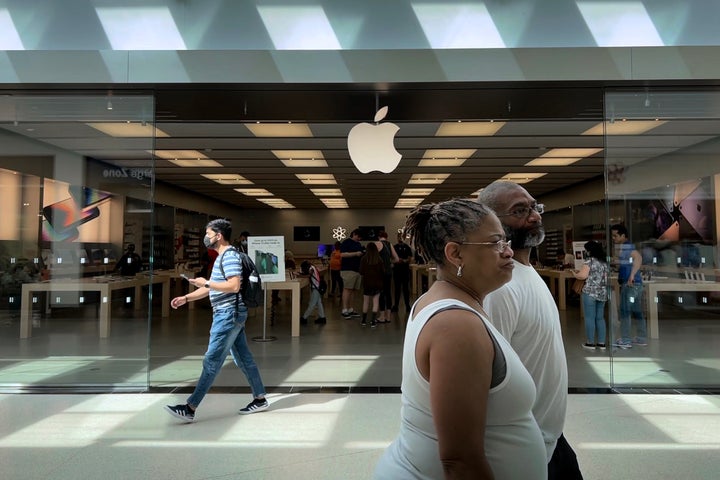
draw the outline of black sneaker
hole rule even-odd
[[[316,324],[326,324],[327,322],[326,317],[319,317],[313,322]]]
[[[239,410],[239,414],[244,415],[261,412],[268,409],[269,404],[265,398],[261,399],[255,399],[251,402],[245,407]]]
[[[360,318],[361,316],[361,314],[356,312],[353,310],[352,310],[347,313],[351,316],[350,317]]]
[[[300,318],[300,324],[303,325],[307,325],[308,321],[307,318],[301,317]]]
[[[371,328],[376,328],[378,323],[379,322],[374,319],[373,319],[370,324]]]
[[[351,319],[352,317],[351,313],[349,312],[342,312],[341,314],[344,319]]]
[[[361,326],[366,326],[367,324],[366,320],[364,318],[361,322]]]
[[[186,404],[181,404],[173,406],[165,405],[164,409],[173,416],[186,422],[187,423],[194,422],[194,411],[189,408]]]

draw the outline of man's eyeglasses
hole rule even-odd
[[[528,217],[533,210],[539,214],[544,213],[544,204],[536,204],[529,206],[523,207],[519,207],[507,213],[496,215],[499,217],[509,216],[513,216],[520,219],[524,219]]]
[[[495,247],[495,250],[499,253],[503,253],[507,248],[511,248],[511,241],[500,240],[496,242],[457,242],[461,245],[491,245]]]

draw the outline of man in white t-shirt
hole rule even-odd
[[[537,392],[533,413],[542,432],[546,444],[548,465],[548,479],[582,479],[575,453],[562,434],[566,414],[568,387],[567,366],[558,311],[554,300],[545,283],[530,264],[530,250],[542,243],[545,235],[542,219],[543,207],[524,188],[513,182],[497,181],[484,188],[478,196],[478,202],[486,204],[496,212],[506,230],[507,240],[511,240],[515,266],[511,281],[485,297],[484,307],[494,325],[510,343],[533,378]]]

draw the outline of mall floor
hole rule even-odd
[[[372,329],[339,317],[338,299],[325,299],[328,325],[303,325],[300,337],[290,337],[290,304],[284,297],[264,324],[262,312],[255,312],[248,321],[248,337],[269,393],[270,410],[242,417],[236,411],[251,399],[244,377],[229,360],[191,424],[183,424],[163,411],[162,405],[184,402],[199,373],[210,321],[210,310],[199,304],[196,309],[172,311],[170,318],[159,318],[160,305],[153,305],[152,332],[148,343],[146,312],[114,304],[111,338],[98,340],[95,308],[59,310],[35,319],[32,339],[18,340],[18,316],[8,311],[0,319],[1,384],[87,385],[122,382],[129,387],[110,394],[63,392],[0,395],[0,477],[11,479],[172,479],[367,479],[383,449],[397,434],[400,404],[400,351],[404,322],[404,307],[391,323]],[[712,390],[668,390],[670,384],[703,385],[703,377],[718,370],[719,321],[699,311],[697,318],[661,322],[661,338],[644,347],[623,351],[589,352],[582,349],[582,323],[576,302],[561,314],[571,385],[565,435],[576,450],[586,479],[715,479],[720,468],[720,397]],[[134,385],[144,385],[150,375],[151,392],[142,392]],[[151,355],[149,372],[145,365],[149,342]]]

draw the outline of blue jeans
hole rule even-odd
[[[620,301],[619,314],[621,339],[624,341],[631,341],[631,316],[635,318],[636,336],[642,340],[646,340],[647,336],[646,324],[642,310],[642,302],[643,288],[641,284],[638,285],[634,284],[631,286],[627,284],[623,284],[620,288]]]
[[[606,344],[606,325],[604,315],[605,301],[600,301],[585,293],[582,293],[582,297],[586,334],[587,343],[592,344],[596,343],[594,340],[596,337],[599,344]],[[597,337],[595,335],[597,331]]]
[[[248,346],[245,333],[245,322],[247,318],[247,310],[246,306],[240,306],[237,310],[233,307],[225,309],[213,311],[213,321],[211,327],[208,348],[203,360],[203,369],[194,392],[187,400],[188,405],[196,408],[210,389],[228,354],[230,352],[236,365],[242,370],[246,377],[255,398],[265,396],[265,390],[260,374]]]
[[[321,296],[318,290],[311,288],[311,292],[308,306],[303,316],[303,318],[307,319],[314,309],[316,305],[318,309],[318,318],[324,318],[325,314]]]

